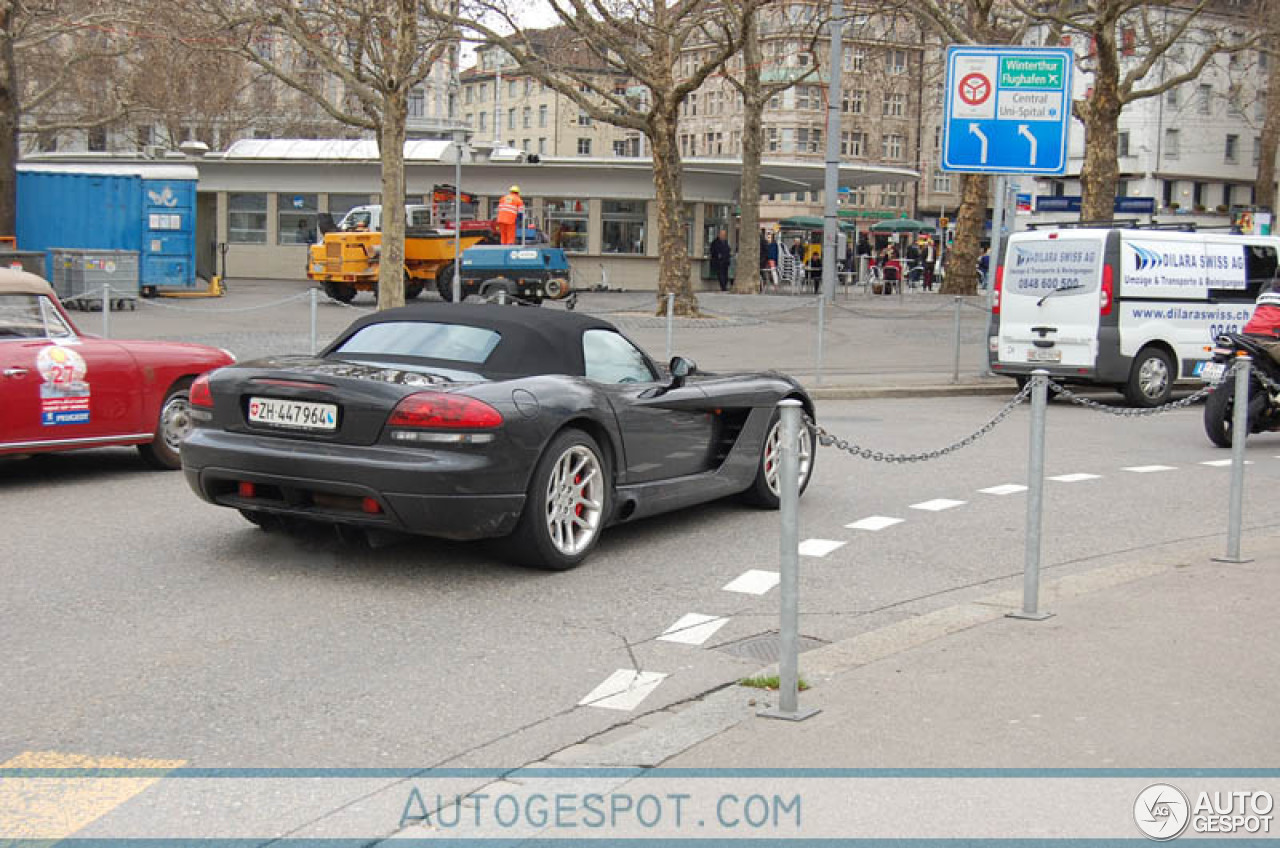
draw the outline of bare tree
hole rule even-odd
[[[653,161],[659,236],[658,309],[669,292],[674,294],[677,315],[697,314],[697,300],[692,288],[682,212],[682,173],[677,131],[682,103],[739,48],[739,41],[727,23],[721,0],[547,0],[560,25],[553,31],[526,30],[516,18],[517,8],[503,0],[478,0],[458,13],[441,15],[442,20],[505,52],[524,71],[567,98],[593,119],[642,133],[648,140]],[[614,85],[621,78],[644,90],[641,96],[632,95],[630,87]]]
[[[820,70],[815,49],[824,18],[818,14],[807,14],[797,21],[788,19],[788,9],[781,7],[763,8],[754,0],[727,0],[725,7],[742,46],[739,55],[727,63],[722,76],[741,98],[743,112],[742,139],[742,172],[739,194],[740,211],[739,245],[734,291],[748,294],[757,290],[760,278],[759,252],[757,246],[759,232],[760,190],[764,110],[773,97],[800,83],[818,79]],[[761,35],[762,25],[770,40],[781,40],[798,49],[794,55],[806,55],[813,58],[807,65],[788,67],[784,61],[766,62]]]
[[[109,71],[113,62],[130,48],[128,19],[115,4],[107,2],[74,2],[70,0],[45,0],[35,4],[20,0],[0,0],[0,234],[14,234],[16,223],[16,166],[20,151],[20,134],[47,135],[70,129],[85,130],[103,127],[125,115],[127,106]]]
[[[1280,0],[1267,0],[1263,16],[1268,60],[1265,99],[1265,115],[1259,143],[1258,169],[1255,184],[1255,204],[1276,213],[1276,164],[1277,154],[1280,150],[1280,56],[1275,51],[1275,46],[1280,43]],[[1273,233],[1276,225],[1273,217]]]
[[[256,65],[287,86],[316,102],[334,121],[375,134],[381,158],[382,232],[378,293],[380,310],[405,304],[404,254],[405,198],[404,150],[409,96],[456,41],[429,6],[434,0],[261,0],[252,6],[232,0],[195,0],[189,8],[195,9],[221,37],[212,41],[203,34],[182,33],[180,40],[194,49],[232,53]]]

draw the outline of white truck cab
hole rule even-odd
[[[1149,407],[1167,403],[1175,382],[1196,378],[1209,357],[1205,349],[1221,332],[1238,332],[1252,314],[1256,297],[1275,278],[1280,237],[1145,229],[1056,229],[1031,230],[1012,234],[995,273],[995,291],[989,332],[989,359],[992,370],[1024,383],[1035,369],[1046,369],[1056,382],[1097,384],[1118,387],[1132,405]]]
[[[381,204],[354,206],[337,224],[338,230],[344,232],[360,230],[381,231]],[[430,207],[422,204],[407,204],[406,208],[406,227],[430,227]]]

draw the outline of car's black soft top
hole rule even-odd
[[[462,325],[494,330],[502,339],[482,367],[468,366],[488,376],[531,376],[547,374],[583,375],[585,371],[581,338],[586,330],[597,329],[617,331],[614,325],[596,317],[568,311],[507,305],[483,304],[422,303],[382,311],[357,320],[320,355],[326,355],[363,327],[386,322],[420,322]]]

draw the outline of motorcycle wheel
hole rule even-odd
[[[1204,424],[1206,435],[1215,446],[1229,449],[1232,445],[1232,428],[1234,412],[1235,377],[1229,381],[1225,381],[1218,385],[1206,400],[1204,410]],[[1248,432],[1252,432],[1264,411],[1267,403],[1267,395],[1255,381],[1251,379],[1249,390]]]

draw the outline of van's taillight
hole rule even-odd
[[[197,377],[191,386],[189,392],[189,402],[191,406],[207,409],[213,409],[214,404],[210,388],[208,374]]]
[[[1111,314],[1113,306],[1113,267],[1109,264],[1104,264],[1102,271],[1102,280],[1100,290],[1100,315],[1106,316]]]
[[[418,392],[403,398],[397,405],[387,422],[388,426],[399,428],[458,430],[489,429],[498,427],[504,422],[501,414],[488,404],[470,397],[434,392]]]
[[[996,267],[995,276],[995,280],[993,289],[992,314],[1000,314],[1003,284],[1004,270],[1003,264]]]

